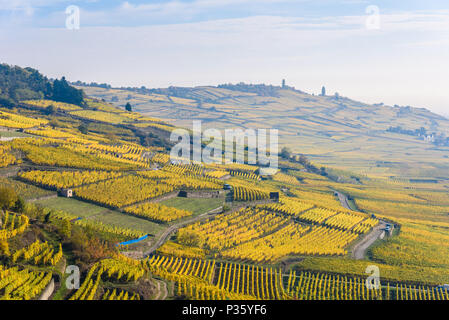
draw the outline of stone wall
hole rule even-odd
[[[226,191],[222,190],[217,190],[219,191],[180,191],[179,194],[180,197],[193,198],[219,198],[224,197]]]
[[[53,293],[55,288],[55,282],[52,278],[50,282],[40,295],[39,300],[48,300]]]

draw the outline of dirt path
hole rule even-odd
[[[385,233],[384,229],[386,226],[387,222],[379,219],[379,224],[359,242],[352,248],[351,257],[357,260],[361,260],[365,258],[366,252],[371,245],[378,239],[384,237]],[[337,195],[342,206],[347,209],[352,210],[350,206],[346,195],[337,191],[334,191]]]
[[[155,280],[157,284],[157,292],[158,290],[157,296],[153,299],[156,300],[164,300],[167,298],[168,294],[167,283],[161,280]],[[162,286],[162,291],[161,289]]]

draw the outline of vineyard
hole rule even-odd
[[[313,163],[302,156],[281,159],[279,168],[268,175],[265,167],[239,163],[205,164],[200,163],[184,164],[170,157],[168,151],[172,146],[167,135],[174,127],[157,119],[126,111],[100,100],[87,98],[80,106],[48,100],[23,100],[16,109],[0,109],[0,127],[8,131],[13,140],[0,143],[1,190],[0,231],[0,300],[38,299],[50,283],[57,283],[50,299],[79,300],[143,300],[147,299],[240,300],[449,300],[448,289],[440,285],[449,282],[449,222],[446,217],[449,210],[448,182],[441,179],[432,184],[426,180],[419,185],[404,177],[373,179]],[[79,289],[64,288],[64,265],[79,265],[81,278]],[[366,265],[379,265],[382,271],[381,286],[374,290],[366,286]],[[356,248],[362,246],[365,238],[377,241],[363,252],[361,260],[353,259]],[[196,100],[172,96],[174,102],[196,104]],[[164,94],[151,94],[154,99],[166,103],[170,99]],[[395,232],[377,236],[388,222]],[[73,199],[60,196],[62,189],[73,189]],[[338,196],[344,192],[353,211]]]
[[[314,207],[314,205],[312,204],[296,200],[287,198],[282,198],[280,202],[278,203],[273,203],[262,206],[266,209],[278,212],[295,217],[297,217],[304,212]]]
[[[169,222],[192,215],[193,213],[188,211],[165,206],[155,203],[145,203],[140,205],[125,208],[125,212],[139,217],[146,218],[156,221],[163,222]]]
[[[231,170],[230,173],[231,176],[238,177],[246,179],[260,180],[260,176],[257,175],[253,173],[242,172],[240,171]]]
[[[146,235],[146,233],[138,230],[126,228],[114,225],[107,224],[97,221],[86,219],[81,219],[74,215],[61,211],[52,211],[51,214],[51,218],[57,220],[63,220],[74,221],[74,224],[82,227],[87,230],[91,230],[102,233],[113,235],[117,237],[122,238],[127,240],[132,239],[139,238]]]
[[[70,111],[79,110],[82,108],[78,106],[71,104],[49,100],[25,100],[27,101],[23,101],[23,103],[40,108],[46,108],[50,106],[52,106],[56,109],[62,110],[65,111]]]
[[[0,145],[0,168],[2,167],[6,167],[9,165],[14,164],[17,160],[15,157],[15,156],[10,153],[11,148],[9,145],[1,144]]]
[[[47,190],[42,189],[30,184],[15,180],[6,178],[0,178],[0,187],[12,189],[16,191],[19,196],[26,200],[29,199],[40,197],[48,196],[52,194],[52,192]]]
[[[49,122],[43,119],[37,119],[23,116],[13,113],[7,112],[0,110],[0,127],[16,128],[23,129],[29,128],[38,127],[47,123]]]
[[[30,271],[26,269],[20,270],[16,267],[8,269],[5,269],[0,265],[0,300],[29,300],[35,298],[48,284],[51,281],[52,273]]]
[[[227,171],[219,170],[213,170],[215,171],[210,171],[206,173],[207,176],[212,178],[219,179],[220,179],[228,175],[229,173]]]
[[[18,177],[34,183],[46,188],[54,188],[58,189],[81,186],[81,185],[90,184],[95,182],[117,178],[121,176],[121,174],[116,172],[92,171],[28,171],[19,173]]]
[[[306,271],[297,272],[293,269],[285,275],[281,270],[273,268],[266,268],[254,265],[230,263],[221,263],[211,260],[194,259],[163,256],[158,255],[150,258],[142,267],[163,278],[176,283],[178,295],[197,300],[222,299],[267,299],[288,300],[292,299],[301,300],[435,300],[449,300],[449,292],[443,288],[418,285],[409,285],[393,283],[381,284],[377,287],[369,288],[365,283],[365,278],[319,273],[313,273]]]
[[[243,296],[251,296],[257,299],[267,300],[272,299],[280,300],[291,298],[284,292],[283,285],[283,278],[280,270],[255,266],[225,263],[216,268],[218,269],[215,285],[223,290],[233,292]]]
[[[21,249],[15,252],[12,256],[12,262],[17,263],[15,262],[21,261],[30,262],[35,265],[50,265],[55,266],[61,259],[63,254],[61,245],[60,243],[59,247],[57,251],[53,248],[46,242],[42,243],[38,240],[27,247]]]
[[[158,183],[155,181],[141,177],[132,175],[128,175],[121,178],[101,182],[73,189],[75,193],[80,198],[102,204],[111,207],[115,207],[119,208],[128,205],[136,203],[168,193],[174,190],[174,187],[165,183]]]
[[[23,233],[29,225],[29,218],[25,215],[17,215],[13,213],[6,211],[4,215],[2,225],[0,229],[0,240],[7,240]]]
[[[184,245],[179,244],[171,241],[168,241],[165,243],[157,250],[158,254],[162,255],[179,257],[194,258],[205,258],[206,254],[206,251],[202,249]]]
[[[263,204],[251,209],[245,209],[204,222],[199,222],[183,228],[178,231],[178,240],[181,244],[189,238],[188,234],[194,234],[196,238],[193,245],[200,248],[204,248],[218,252],[224,259],[252,261],[256,263],[275,263],[285,257],[293,255],[310,255],[343,256],[348,253],[346,248],[358,238],[360,234],[366,233],[378,224],[378,220],[358,212],[339,212],[324,208],[316,207],[308,203],[288,198],[282,198],[280,203]]]
[[[317,227],[304,228],[300,225],[291,224],[265,237],[244,243],[240,245],[222,252],[223,257],[239,260],[250,260],[259,263],[273,263],[286,256],[293,255],[344,255],[348,252],[345,249],[350,243],[357,239],[358,234],[350,232],[346,232],[321,226]]]
[[[124,290],[118,290],[114,288],[113,290],[107,290],[105,294],[102,296],[101,300],[140,300],[140,298],[139,294],[135,293],[130,294],[130,293]]]
[[[132,169],[137,167],[137,164],[125,163],[110,157],[97,157],[88,153],[84,153],[80,150],[73,150],[60,146],[54,147],[54,141],[48,140],[42,140],[38,142],[39,144],[48,143],[47,146],[36,145],[37,141],[30,139],[15,139],[12,144],[13,148],[23,151],[26,155],[26,159],[38,165],[45,165],[74,168],[81,168],[95,170],[111,170],[115,171]]]
[[[234,186],[236,187],[233,187],[233,199],[237,201],[251,201],[268,199],[269,197],[269,193],[263,190],[259,190],[257,189],[238,186]]]
[[[273,176],[273,180],[279,182],[288,184],[293,185],[298,185],[300,184],[297,178],[287,174],[279,172]]]
[[[288,222],[287,218],[276,216],[275,214],[267,212],[261,209],[240,209],[242,210],[224,216],[220,216],[204,223],[196,223],[183,228],[178,231],[178,238],[184,238],[184,235],[194,233],[197,238],[198,245],[213,250],[219,250],[245,242],[271,232]]]

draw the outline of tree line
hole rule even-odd
[[[69,103],[81,106],[84,106],[84,94],[82,90],[79,90],[71,86],[63,76],[60,80],[51,80],[41,74],[38,70],[31,68],[22,68],[18,66],[11,66],[7,64],[0,64],[0,105],[10,108],[17,106],[20,101],[27,100],[49,99],[55,101]]]

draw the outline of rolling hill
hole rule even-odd
[[[316,96],[288,87],[238,84],[240,85],[204,86],[191,88],[143,89],[124,88],[120,89],[85,86],[80,87],[90,96],[101,98],[121,106],[129,102],[133,105],[134,110],[148,116],[161,118],[178,126],[191,127],[193,120],[203,120],[203,127],[226,128],[276,128],[280,130],[280,145],[290,147],[292,151],[304,154],[316,163],[353,172],[371,177],[386,177],[404,179],[420,177],[444,179],[448,178],[449,160],[449,119],[431,112],[423,108],[388,106],[381,104],[371,105],[340,96]]]

